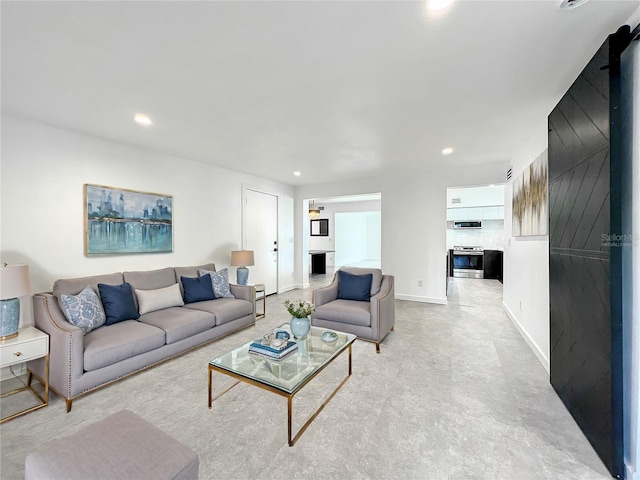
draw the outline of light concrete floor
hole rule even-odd
[[[267,314],[257,325],[76,400],[71,413],[66,415],[63,401],[54,395],[49,406],[0,426],[2,479],[23,479],[25,455],[39,446],[77,430],[126,407],[195,450],[200,456],[200,479],[288,478],[379,479],[607,479],[609,474],[552,389],[545,371],[501,309],[502,285],[492,280],[456,279],[451,283],[448,306],[396,301],[396,327],[383,342],[379,355],[371,343],[356,341],[353,352],[353,374],[293,447],[287,447],[286,399],[249,385],[239,384],[207,408],[207,361],[290,320],[283,305],[284,299],[311,298],[311,288],[267,297]],[[346,359],[341,357],[294,397],[294,428],[301,427],[346,372]],[[221,391],[233,382],[219,374],[214,377],[214,390]],[[330,282],[332,275],[311,277],[312,285]]]

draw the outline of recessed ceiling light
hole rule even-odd
[[[442,149],[442,154],[445,155],[449,155],[453,153],[453,148],[449,147]]]
[[[452,4],[454,0],[427,0],[427,7],[428,11],[434,12],[438,12],[443,10],[447,8]]]
[[[144,114],[139,113],[134,115],[134,120],[137,124],[145,126],[148,126],[152,124],[151,120],[148,116]]]
[[[301,172],[299,171],[294,171],[293,174],[294,176],[299,177],[301,174]]]

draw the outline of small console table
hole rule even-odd
[[[256,319],[260,319],[265,317],[266,313],[266,292],[264,284],[254,284],[255,296],[255,300],[256,306],[259,299],[262,299],[262,312],[257,312],[257,307],[256,310]],[[261,297],[256,296],[260,293],[262,293]]]
[[[45,333],[32,326],[21,328],[17,337],[0,342],[0,368],[8,367],[44,357],[45,361],[45,379],[39,379],[44,387],[44,395],[42,395],[31,386],[32,375],[30,370],[27,375],[27,383],[18,388],[14,388],[7,392],[2,391],[0,398],[3,404],[10,399],[6,398],[22,392],[28,391],[32,393],[40,403],[23,409],[15,408],[7,408],[3,406],[2,411],[3,416],[0,420],[0,424],[17,417],[48,405],[49,391],[49,336]],[[2,386],[13,380],[6,380]]]

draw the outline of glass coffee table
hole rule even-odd
[[[255,356],[249,353],[249,342],[209,362],[208,371],[208,408],[212,408],[213,401],[241,382],[250,384],[287,398],[288,406],[288,444],[292,447],[306,429],[344,384],[352,373],[352,345],[357,336],[336,331],[337,339],[330,343],[323,341],[321,335],[329,330],[312,326],[305,340],[296,340],[299,348],[287,357],[276,361]],[[345,351],[348,351],[348,374],[326,400],[301,428],[296,435],[292,438],[292,417],[293,397],[318,374]],[[214,398],[212,396],[212,373],[216,371],[239,380]],[[288,323],[276,329],[286,331],[292,336]]]

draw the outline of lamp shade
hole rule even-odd
[[[6,264],[0,267],[1,275],[0,282],[0,298],[2,300],[15,298],[27,295],[31,293],[29,274],[29,266],[25,264],[20,264],[8,265]]]
[[[315,203],[315,199],[314,201],[313,199],[312,204],[309,208],[309,218],[312,219],[318,219],[320,216],[320,209],[316,208]]]
[[[237,251],[231,251],[231,266],[254,266],[254,252],[251,250],[241,250]]]

